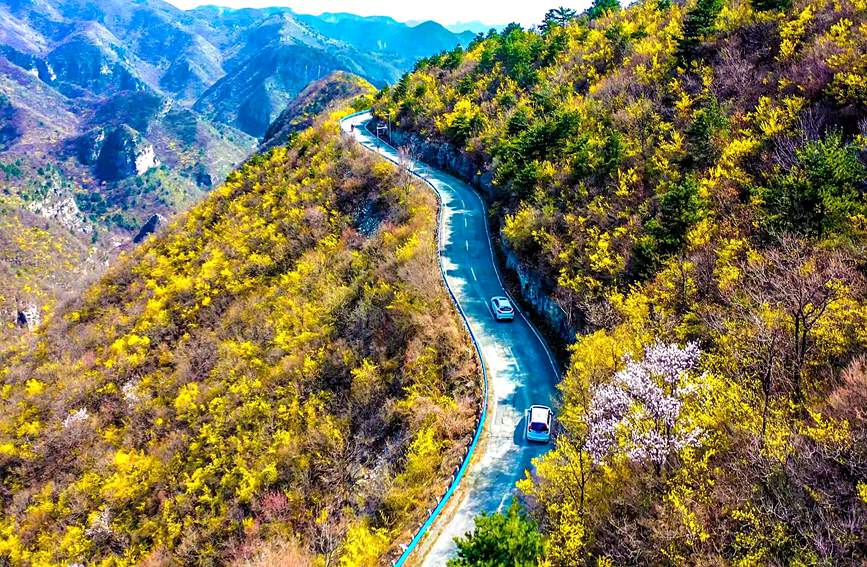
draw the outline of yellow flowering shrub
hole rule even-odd
[[[342,139],[334,123],[325,122],[299,134],[292,144],[252,158],[199,205],[172,221],[167,230],[121,258],[106,276],[50,319],[32,338],[5,350],[0,385],[0,456],[4,489],[16,494],[16,501],[0,499],[0,563],[43,565],[133,565],[159,557],[187,566],[231,562],[236,552],[293,534],[305,555],[336,558],[346,565],[376,565],[422,518],[433,495],[440,494],[474,424],[478,373],[470,346],[438,276],[435,241],[436,201],[428,189],[407,180],[398,170]],[[358,204],[369,200],[370,219],[357,218]]]
[[[864,143],[867,108],[867,5],[864,1],[698,0],[684,3],[647,1],[624,7],[598,2],[583,14],[552,9],[541,28],[528,30],[516,25],[477,38],[467,49],[427,58],[374,102],[374,113],[437,143],[452,143],[461,154],[462,175],[483,188],[493,225],[512,261],[541,281],[527,298],[535,306],[537,293],[547,294],[562,310],[538,309],[569,355],[562,383],[558,441],[519,485],[548,545],[538,565],[701,564],[829,564],[867,561],[862,534],[867,518],[863,500],[865,441],[863,358],[867,337],[864,266]],[[658,381],[616,397],[646,350],[660,344],[670,348],[700,348],[701,372],[683,397],[674,396],[676,380]],[[638,407],[646,418],[615,439],[617,458],[599,459],[597,430]],[[634,444],[656,436],[667,458],[645,459]],[[646,407],[651,391],[671,403]],[[477,124],[457,136],[455,125]],[[695,435],[672,435],[682,426]],[[593,401],[608,401],[605,413]]]

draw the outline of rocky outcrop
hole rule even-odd
[[[22,309],[18,309],[16,317],[16,323],[21,327],[25,327],[31,331],[35,330],[39,325],[41,321],[39,309],[36,305],[30,304]]]
[[[105,140],[105,131],[101,128],[97,128],[87,132],[78,138],[75,142],[75,148],[76,154],[80,162],[86,165],[95,165],[99,159],[100,151]]]
[[[204,164],[198,163],[194,169],[193,178],[197,186],[204,188],[209,189],[213,186],[213,179],[211,175],[205,168]]]
[[[47,170],[42,182],[44,193],[41,197],[26,204],[26,209],[32,213],[56,222],[68,230],[75,233],[88,234],[92,232],[93,228],[80,209],[70,189],[66,184],[64,178],[58,170]]]
[[[54,220],[64,227],[71,231],[87,234],[92,231],[92,226],[86,222],[83,215],[73,197],[67,194],[58,194],[50,194],[45,199],[31,203],[27,208],[33,213],[48,219]]]
[[[95,174],[102,180],[113,181],[136,175],[141,175],[150,169],[159,165],[159,161],[156,157],[154,147],[137,131],[125,124],[111,130],[99,128],[88,131],[75,141],[75,153],[82,164],[95,166]]]
[[[96,164],[96,175],[104,180],[117,180],[136,175],[141,175],[150,169],[159,165],[153,146],[135,130],[125,125],[121,125],[105,135],[105,138],[101,145]]]
[[[6,58],[11,62],[25,70],[29,74],[49,84],[56,80],[56,74],[50,64],[41,58],[31,53],[25,53],[14,49],[8,45],[0,45],[0,55]]]
[[[562,309],[551,297],[555,284],[522,262],[516,253],[510,249],[502,237],[496,239],[494,243],[507,270],[515,276],[522,301],[533,309],[536,315],[540,317],[550,331],[565,343],[571,343],[579,329],[579,324],[571,323]],[[482,167],[466,152],[462,151],[447,143],[424,139],[417,134],[392,129],[391,138],[392,145],[409,149],[414,157],[452,174],[473,186],[489,201],[495,196],[492,172]],[[371,130],[375,130],[375,125],[371,123]]]
[[[503,258],[506,269],[515,275],[523,301],[531,306],[536,313],[542,317],[550,330],[554,333],[565,343],[570,343],[574,340],[578,330],[577,326],[570,324],[568,316],[556,301],[549,294],[553,287],[553,283],[545,281],[539,273],[529,268],[521,261],[516,253],[500,238],[497,244]]]
[[[134,168],[135,174],[139,175],[159,165],[159,161],[156,157],[154,148],[151,144],[147,143],[140,147],[141,152],[136,152],[134,159]]]

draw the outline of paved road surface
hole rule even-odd
[[[489,305],[491,296],[505,295],[493,258],[487,230],[483,202],[474,190],[456,178],[420,162],[411,162],[413,171],[431,183],[439,194],[442,203],[441,228],[441,253],[447,282],[463,310],[480,347],[489,373],[489,414],[480,448],[462,482],[462,488],[414,554],[411,562],[434,566],[443,566],[455,550],[453,539],[472,529],[474,517],[479,513],[499,510],[509,504],[516,483],[531,465],[531,460],[547,450],[549,446],[527,443],[522,435],[525,427],[524,412],[532,404],[552,405],[559,376],[552,358],[541,338],[521,314],[512,322],[494,322]],[[393,160],[397,160],[397,152],[368,132],[364,126],[371,118],[369,112],[343,120],[341,126],[361,144]]]

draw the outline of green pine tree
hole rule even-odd
[[[536,522],[529,518],[520,506],[514,500],[506,513],[483,514],[475,519],[475,529],[462,538],[456,538],[458,549],[457,557],[448,561],[448,567],[536,567],[543,553],[543,539]]]
[[[550,10],[545,14],[541,28],[543,33],[547,33],[557,26],[564,26],[577,17],[577,12],[573,9],[562,7],[558,7]]]
[[[594,0],[593,4],[587,13],[588,17],[592,20],[605,15],[606,13],[613,12],[620,10],[620,5],[619,0]]]
[[[695,6],[685,15],[683,26],[683,34],[679,41],[678,50],[678,55],[681,61],[686,62],[696,58],[697,54],[697,49],[701,42],[716,29],[716,20],[722,8],[722,0],[698,0]]]
[[[783,11],[788,10],[792,4],[791,0],[752,0],[752,4],[755,9],[759,11],[772,11],[776,10]]]

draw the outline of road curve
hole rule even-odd
[[[475,339],[488,372],[489,394],[488,414],[481,441],[459,490],[425,536],[413,555],[411,563],[441,567],[455,552],[454,538],[472,530],[474,517],[480,513],[500,510],[510,502],[516,481],[522,478],[534,458],[545,452],[550,446],[527,443],[523,435],[525,409],[532,404],[552,405],[559,376],[555,361],[540,335],[521,313],[513,322],[495,322],[489,306],[490,297],[506,294],[494,260],[487,226],[485,206],[479,194],[462,181],[419,161],[409,160],[408,168],[434,188],[440,199],[440,246],[441,264],[446,282],[460,307]],[[368,132],[365,126],[371,119],[370,113],[363,113],[341,120],[341,128],[365,147],[394,162],[398,162],[398,152]]]

